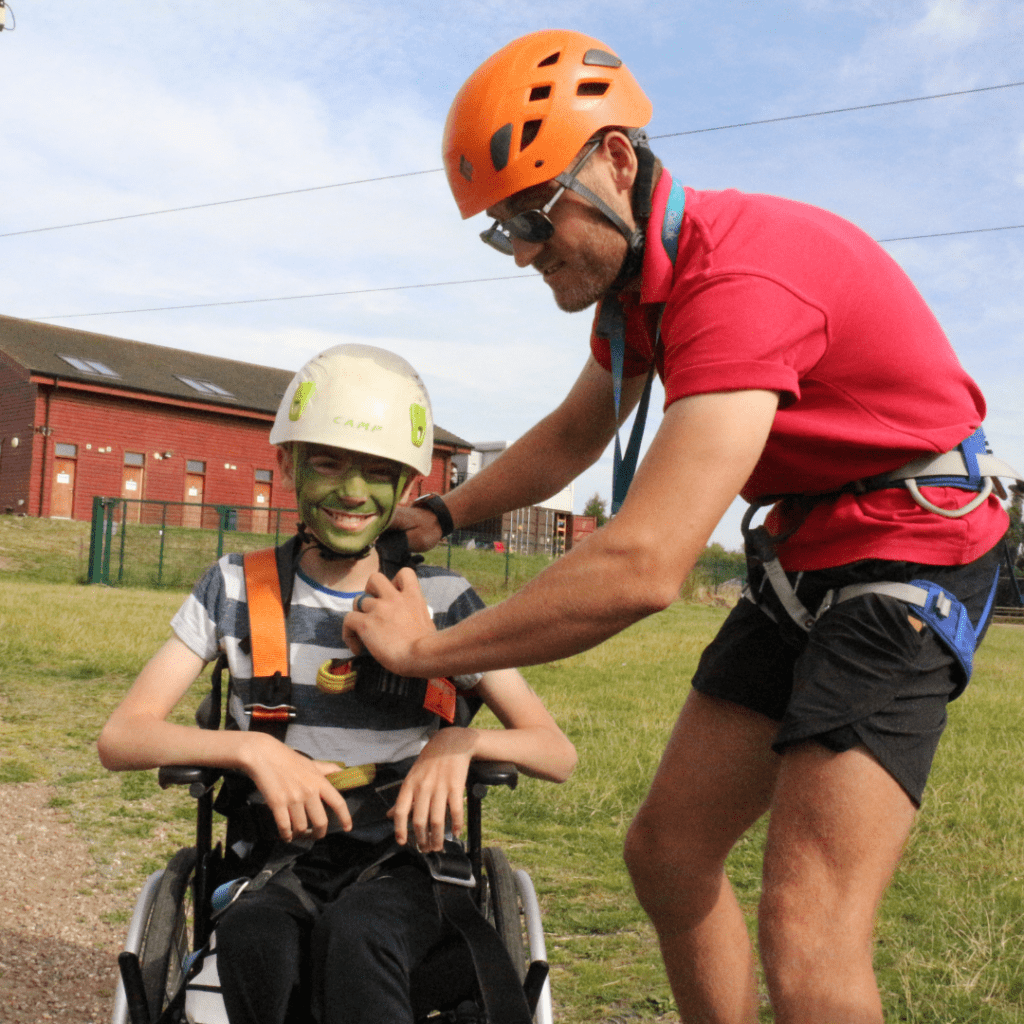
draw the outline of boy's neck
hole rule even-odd
[[[303,571],[315,582],[331,590],[350,593],[364,590],[370,575],[379,570],[380,562],[375,548],[371,548],[369,554],[360,559],[335,559],[329,560],[322,557],[319,549],[312,545],[305,548],[300,556],[299,563]]]

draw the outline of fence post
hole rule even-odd
[[[226,506],[216,506],[218,515],[218,535],[217,560],[219,561],[223,554],[225,523],[227,512]]]
[[[162,514],[160,532],[160,552],[159,557],[157,582],[158,586],[162,585],[162,570],[164,558],[166,534],[166,526],[167,502],[162,502]]]
[[[505,588],[507,589],[509,584],[511,548],[513,531],[510,518],[510,523],[505,552]]]
[[[127,500],[123,500],[120,505],[121,511],[121,520],[119,554],[118,584],[122,584],[123,580],[124,563],[126,536],[127,518]],[[140,508],[140,519],[141,517],[141,506]]]
[[[109,585],[110,573],[110,559],[111,553],[114,521],[113,516],[113,507],[116,499],[107,499],[105,503],[103,556],[101,566],[101,582]]]
[[[91,584],[100,583],[103,553],[104,499],[100,496],[94,496],[92,503],[92,516],[90,534],[90,548],[87,583]]]

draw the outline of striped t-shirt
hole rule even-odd
[[[292,696],[297,715],[287,728],[286,744],[316,759],[353,765],[390,763],[416,756],[439,726],[437,716],[417,705],[372,706],[354,693],[324,693],[316,687],[317,670],[327,661],[353,657],[342,641],[342,620],[358,593],[337,592],[320,585],[299,569],[296,574],[287,624]],[[232,554],[223,557],[203,575],[170,623],[177,637],[203,660],[211,661],[225,651],[233,681],[233,693],[227,711],[241,730],[249,728],[243,705],[248,702],[248,683],[253,673],[242,555]],[[421,565],[415,571],[438,630],[454,624],[484,606],[465,578],[443,568]],[[454,678],[457,688],[470,690],[480,679],[479,674]]]

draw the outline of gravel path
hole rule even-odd
[[[130,906],[135,894],[110,893],[101,881],[87,847],[61,812],[46,806],[54,791],[46,786],[30,783],[0,786],[0,1024],[104,1024],[110,1020],[116,975],[116,957],[128,923],[111,925],[103,919]]]

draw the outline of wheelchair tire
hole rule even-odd
[[[486,915],[503,941],[521,981],[525,978],[530,959],[527,940],[524,930],[518,886],[506,856],[500,848],[493,847],[482,850],[482,861],[487,883],[487,896]]]
[[[174,855],[165,870],[154,898],[151,911],[138,950],[143,982],[151,1017],[155,1021],[177,992],[187,967],[187,961],[193,947],[193,924],[192,905],[194,876],[197,856],[195,848],[183,848]]]

